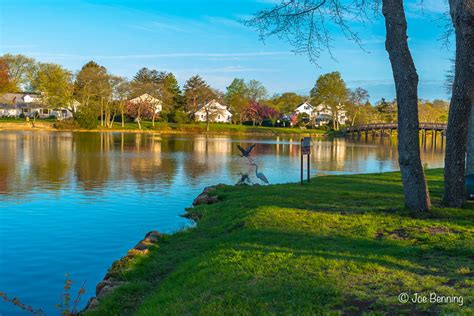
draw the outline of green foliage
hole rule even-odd
[[[193,111],[193,112],[197,111],[199,105],[203,104],[209,97],[211,93],[211,89],[209,85],[199,75],[195,75],[187,80],[184,85],[185,111]]]
[[[393,102],[388,102],[383,98],[376,104],[375,108],[378,113],[378,120],[379,122],[383,122],[392,123],[397,121],[397,105],[396,100],[391,101]]]
[[[474,206],[469,204],[468,209],[441,208],[443,170],[427,170],[427,178],[434,204],[432,211],[414,216],[405,209],[401,180],[398,172],[381,174],[332,176],[313,178],[311,185],[287,184],[256,187],[224,187],[215,191],[220,203],[190,209],[188,213],[200,219],[196,227],[167,236],[148,256],[139,256],[114,275],[126,283],[102,300],[100,306],[85,315],[116,315],[124,312],[136,315],[178,315],[275,314],[288,315],[369,314],[373,315],[390,314],[473,314],[474,304],[469,300],[474,284],[472,279],[474,244]],[[464,296],[464,306],[453,304],[399,304],[397,296],[401,292]]]
[[[98,122],[96,114],[91,110],[90,109],[81,107],[75,114],[74,119],[81,128],[88,129],[93,129],[97,128],[97,126]]]
[[[106,100],[110,95],[112,91],[109,80],[110,78],[105,67],[98,65],[95,61],[90,61],[82,67],[80,71],[76,74],[76,78],[74,84],[74,97],[81,105],[85,112],[91,112],[98,116],[100,116],[101,100]]]
[[[226,88],[225,101],[230,108],[233,115],[233,119],[241,123],[242,123],[244,117],[244,113],[247,106],[249,102],[248,95],[248,89],[246,84],[244,80],[242,79],[235,78],[230,85]]]
[[[268,93],[266,88],[265,87],[260,81],[256,80],[249,80],[246,85],[247,91],[248,99],[253,102],[258,102],[260,101],[266,97]]]
[[[310,92],[311,96],[311,100],[312,104],[323,104],[331,110],[333,118],[333,128],[338,130],[338,120],[337,120],[339,112],[344,109],[345,104],[348,99],[348,94],[349,92],[344,81],[341,76],[340,72],[332,72],[320,76],[317,80],[315,87]]]
[[[7,64],[9,77],[14,87],[18,89],[27,90],[31,90],[31,82],[35,73],[37,69],[37,63],[34,59],[20,54],[16,55],[8,54],[2,55],[2,60]]]
[[[181,124],[188,123],[190,122],[188,114],[181,110],[177,110],[172,112],[168,115],[168,121],[172,123],[176,123]]]
[[[282,94],[282,95],[274,97],[269,101],[275,109],[282,113],[289,114],[293,112],[296,108],[299,105],[305,102],[305,97],[299,95],[295,93],[289,92],[285,93]]]
[[[51,63],[40,63],[33,79],[32,86],[34,90],[43,93],[43,101],[48,108],[56,108],[67,107],[71,104],[72,100],[73,87],[72,84],[72,75],[70,72],[59,65]]]

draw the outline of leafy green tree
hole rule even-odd
[[[225,96],[225,101],[228,105],[233,113],[233,117],[238,118],[238,122],[242,124],[245,114],[245,110],[249,103],[248,96],[248,88],[243,79],[235,78],[232,82],[227,88]]]
[[[48,108],[59,108],[64,107],[69,108],[73,101],[72,95],[73,91],[72,76],[71,72],[57,64],[49,63],[40,63],[32,81],[32,87],[43,94],[43,101]]]
[[[178,110],[182,108],[184,102],[181,90],[178,82],[176,78],[173,73],[161,72],[158,77],[158,83],[161,87],[160,96],[162,102],[164,106],[163,109],[166,113],[170,113]]]
[[[76,78],[74,84],[74,97],[80,104],[78,111],[82,112],[81,117],[91,119],[100,115],[102,126],[103,122],[104,100],[111,89],[109,91],[110,84],[109,82],[110,78],[105,67],[98,65],[95,61],[90,61],[82,67],[80,71],[76,74]]]
[[[249,80],[246,84],[247,92],[247,96],[250,102],[258,102],[267,97],[268,92],[264,85],[259,81],[257,80]]]
[[[8,54],[4,54],[2,58],[8,66],[8,71],[9,77],[13,84],[17,88],[14,90],[32,90],[31,83],[34,77],[38,67],[37,63],[34,59],[20,54],[16,55]]]
[[[303,103],[306,99],[306,98],[295,93],[291,92],[286,92],[279,96],[273,97],[270,101],[274,108],[280,112],[283,113],[287,114],[291,113],[295,110],[297,106]]]
[[[112,85],[113,91],[113,98],[117,104],[117,108],[120,113],[121,119],[121,123],[122,129],[125,125],[125,113],[127,109],[127,102],[131,96],[132,90],[130,82],[126,78],[120,77],[115,77],[114,82]]]
[[[145,67],[141,68],[133,78],[133,81],[137,82],[148,83],[152,82],[157,83],[160,81],[160,73],[156,70],[152,70]]]
[[[199,104],[203,103],[208,94],[210,88],[208,84],[199,75],[195,75],[188,79],[184,85],[185,107],[185,112],[192,110],[196,113]]]
[[[332,114],[333,129],[337,130],[339,126],[338,118],[341,110],[343,111],[348,98],[348,90],[344,81],[339,72],[332,72],[320,76],[310,94],[311,96],[311,102],[315,105],[322,104],[330,110]]]
[[[388,102],[383,98],[378,102],[377,102],[375,107],[377,111],[378,115],[378,121],[380,121],[388,123],[395,123],[397,120],[397,111],[396,100],[391,101],[393,102]]]
[[[369,102],[369,95],[368,91],[360,87],[359,87],[354,90],[355,91],[351,91],[350,90],[347,104],[346,109],[348,112],[348,116],[350,117],[351,125],[354,126],[359,116],[361,111],[361,107],[368,102]]]

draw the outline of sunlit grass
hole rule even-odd
[[[423,312],[430,314],[449,313],[470,315],[474,313],[472,292],[474,271],[474,207],[470,204],[464,209],[450,209],[439,206],[442,189],[442,170],[430,170],[428,174],[429,185],[434,199],[433,211],[413,216],[404,209],[399,173],[346,176],[330,176],[317,178],[309,185],[290,184],[255,187],[227,187],[217,190],[221,203],[208,206],[200,206],[191,210],[203,216],[196,228],[166,236],[150,254],[127,263],[124,270],[114,271],[114,276],[128,283],[111,293],[91,315],[111,315],[135,313],[139,315],[168,315],[199,314],[203,315],[246,314],[360,314],[364,313],[419,314]],[[465,304],[401,304],[397,298],[400,292],[463,296]]]

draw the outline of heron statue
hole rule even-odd
[[[243,148],[239,145],[237,145],[238,148],[241,153],[240,157],[245,157],[249,160],[253,160],[252,159],[250,156],[250,154],[253,149],[256,145],[257,144],[254,144],[252,145],[246,149]]]
[[[268,184],[269,182],[265,175],[263,173],[259,172],[258,171],[258,165],[254,163],[250,164],[254,166],[255,166],[255,171],[256,177],[265,183]]]

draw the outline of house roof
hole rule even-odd
[[[25,98],[28,96],[34,99],[41,97],[41,94],[34,92],[22,92],[18,93],[7,93],[0,95],[0,104],[16,104],[25,103]]]
[[[147,93],[146,93],[130,100],[129,102],[132,103],[144,102],[155,103],[162,103],[162,101],[154,97]]]
[[[203,108],[207,108],[208,107],[212,109],[217,109],[229,111],[227,107],[227,106],[221,104],[217,101],[214,99],[204,104],[200,105],[198,108],[197,112],[201,111]]]

